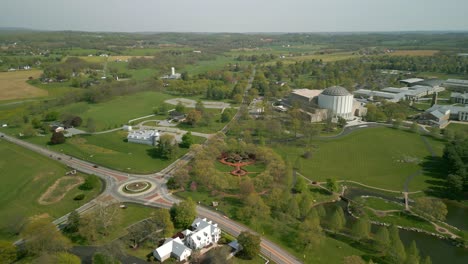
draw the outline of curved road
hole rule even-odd
[[[148,206],[164,208],[169,208],[175,203],[180,201],[170,194],[167,189],[165,184],[175,168],[185,165],[193,158],[194,154],[190,152],[183,156],[161,171],[153,174],[144,175],[130,174],[95,165],[95,164],[44,148],[28,142],[0,133],[0,138],[21,146],[58,161],[69,167],[88,174],[93,174],[99,177],[105,181],[105,189],[97,198],[77,209],[80,214],[92,208],[101,202],[114,199],[120,202],[129,202],[141,204]],[[206,218],[218,223],[219,227],[232,235],[236,236],[241,232],[246,230],[255,233],[254,231],[234,221],[219,213],[215,212],[201,206],[197,206],[197,212],[199,217]],[[292,255],[267,239],[262,238],[261,245],[261,253],[269,258],[276,263],[281,264],[283,263],[288,264],[302,263]],[[150,191],[137,195],[128,195],[120,191],[120,190],[126,183],[143,179],[150,182],[157,187]],[[55,220],[53,223],[60,226],[65,223],[68,217],[68,214]],[[251,86],[255,72],[254,68],[245,93]],[[237,113],[233,120],[239,118]],[[222,131],[227,132],[227,126]]]

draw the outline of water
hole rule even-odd
[[[446,217],[446,221],[447,223],[456,227],[460,229],[467,230],[468,230],[468,206],[462,204],[458,202],[449,200],[444,200],[444,203],[447,205],[448,213]]]
[[[452,245],[450,241],[438,239],[434,237],[422,233],[412,232],[413,231],[400,230],[400,235],[401,239],[405,244],[407,248],[413,239],[415,241],[420,252],[420,255],[424,257],[428,255],[430,256],[433,264],[464,264],[468,263],[468,249],[464,248],[457,247]]]
[[[413,239],[415,241],[422,257],[430,256],[433,264],[444,264],[448,263],[453,264],[464,264],[468,263],[468,249],[454,246],[449,240],[442,240],[426,234],[404,230],[400,230],[400,237],[407,247]],[[446,222],[463,230],[468,230],[468,207],[458,202],[445,200],[448,211]],[[345,196],[351,199],[364,195],[374,196],[398,202],[402,202],[400,194],[387,194],[378,192],[374,192],[371,190],[352,187],[347,189]],[[345,206],[345,202],[339,202],[340,205]],[[373,226],[373,232],[375,232],[375,226]],[[326,206],[334,206],[330,204]]]

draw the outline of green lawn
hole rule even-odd
[[[66,143],[58,145],[46,145],[51,136],[41,137],[37,137],[26,139],[30,142],[45,146],[56,151],[65,153],[69,155],[114,169],[131,173],[152,173],[160,170],[171,164],[175,159],[166,160],[150,156],[151,152],[155,147],[139,144],[125,142],[127,133],[122,131],[115,132],[97,135],[90,135],[74,136],[73,138],[67,139]],[[179,153],[177,158],[188,152],[187,148],[180,148]],[[194,143],[202,143],[205,139],[194,136]]]
[[[374,197],[369,197],[363,199],[365,205],[370,207],[376,210],[403,210],[404,205],[403,204],[399,204],[387,200]]]
[[[96,196],[101,190],[101,185],[90,191],[81,191],[76,187],[71,190],[58,202],[48,205],[42,205],[38,203],[38,200],[45,191],[58,179],[64,176],[68,168],[48,158],[3,140],[0,140],[0,181],[0,222],[0,238],[3,239],[13,240],[17,238],[14,232],[17,232],[22,222],[28,217],[36,215],[47,214],[54,218],[58,218],[89,201]],[[85,193],[85,199],[81,201],[74,201],[73,198],[80,193]],[[80,174],[83,177],[91,177],[86,175]]]
[[[126,124],[128,120],[152,114],[153,109],[168,99],[175,97],[173,96],[159,92],[143,92],[125,96],[117,97],[109,101],[97,104],[92,104],[84,102],[74,103],[58,109],[55,109],[61,113],[69,113],[79,115],[84,121],[84,125],[86,125],[86,119],[91,118],[95,120],[97,131],[99,131],[114,128]]]
[[[468,124],[451,123],[444,129],[450,130],[456,133],[460,133],[466,135],[464,136],[468,136]]]
[[[223,55],[224,56],[217,56],[215,60],[204,61],[200,61],[197,63],[193,65],[188,65],[179,71],[181,72],[186,71],[191,75],[195,75],[206,72],[216,70],[222,70],[225,66],[227,66],[225,65],[239,63],[234,60],[235,58],[231,56],[227,56]],[[248,64],[251,62],[243,62],[243,64]]]
[[[302,166],[301,173],[313,181],[324,181],[328,178],[333,178],[339,180],[353,180],[368,185],[395,190],[402,190],[406,178],[424,169],[422,165],[416,161],[412,163],[400,162],[406,157],[415,158],[422,162],[429,157],[430,153],[421,137],[414,133],[381,127],[379,128],[371,128],[354,132],[351,134],[338,139],[328,140],[317,140],[313,142],[312,157],[308,160],[302,159]],[[292,163],[306,151],[302,146],[291,146],[278,145],[273,148]],[[430,172],[424,170],[421,175],[415,176],[409,185],[410,191],[423,190],[430,185],[427,181],[431,179]],[[444,141],[426,137],[428,142],[437,155],[442,155]]]

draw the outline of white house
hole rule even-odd
[[[218,226],[205,218],[201,219],[197,217],[192,224],[193,232],[189,233],[186,239],[186,245],[195,250],[197,250],[207,246],[211,244],[217,243],[220,237],[221,231]]]
[[[175,258],[178,261],[184,261],[188,259],[188,258],[191,254],[191,249],[184,245],[183,241],[178,237],[176,238],[171,238],[167,239],[163,245],[154,250],[153,254],[156,259],[161,262],[162,262],[171,257]]]
[[[162,262],[171,257],[181,261],[187,260],[193,250],[199,250],[211,244],[217,243],[220,239],[221,231],[216,224],[211,221],[209,221],[205,218],[196,218],[191,225],[191,230],[187,229],[181,232],[181,236],[179,237],[167,239],[163,245],[155,249],[153,253],[154,256],[157,260]]]

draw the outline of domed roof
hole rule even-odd
[[[346,96],[351,94],[344,88],[340,86],[331,86],[333,87],[326,88],[322,93],[323,95],[334,96]]]

